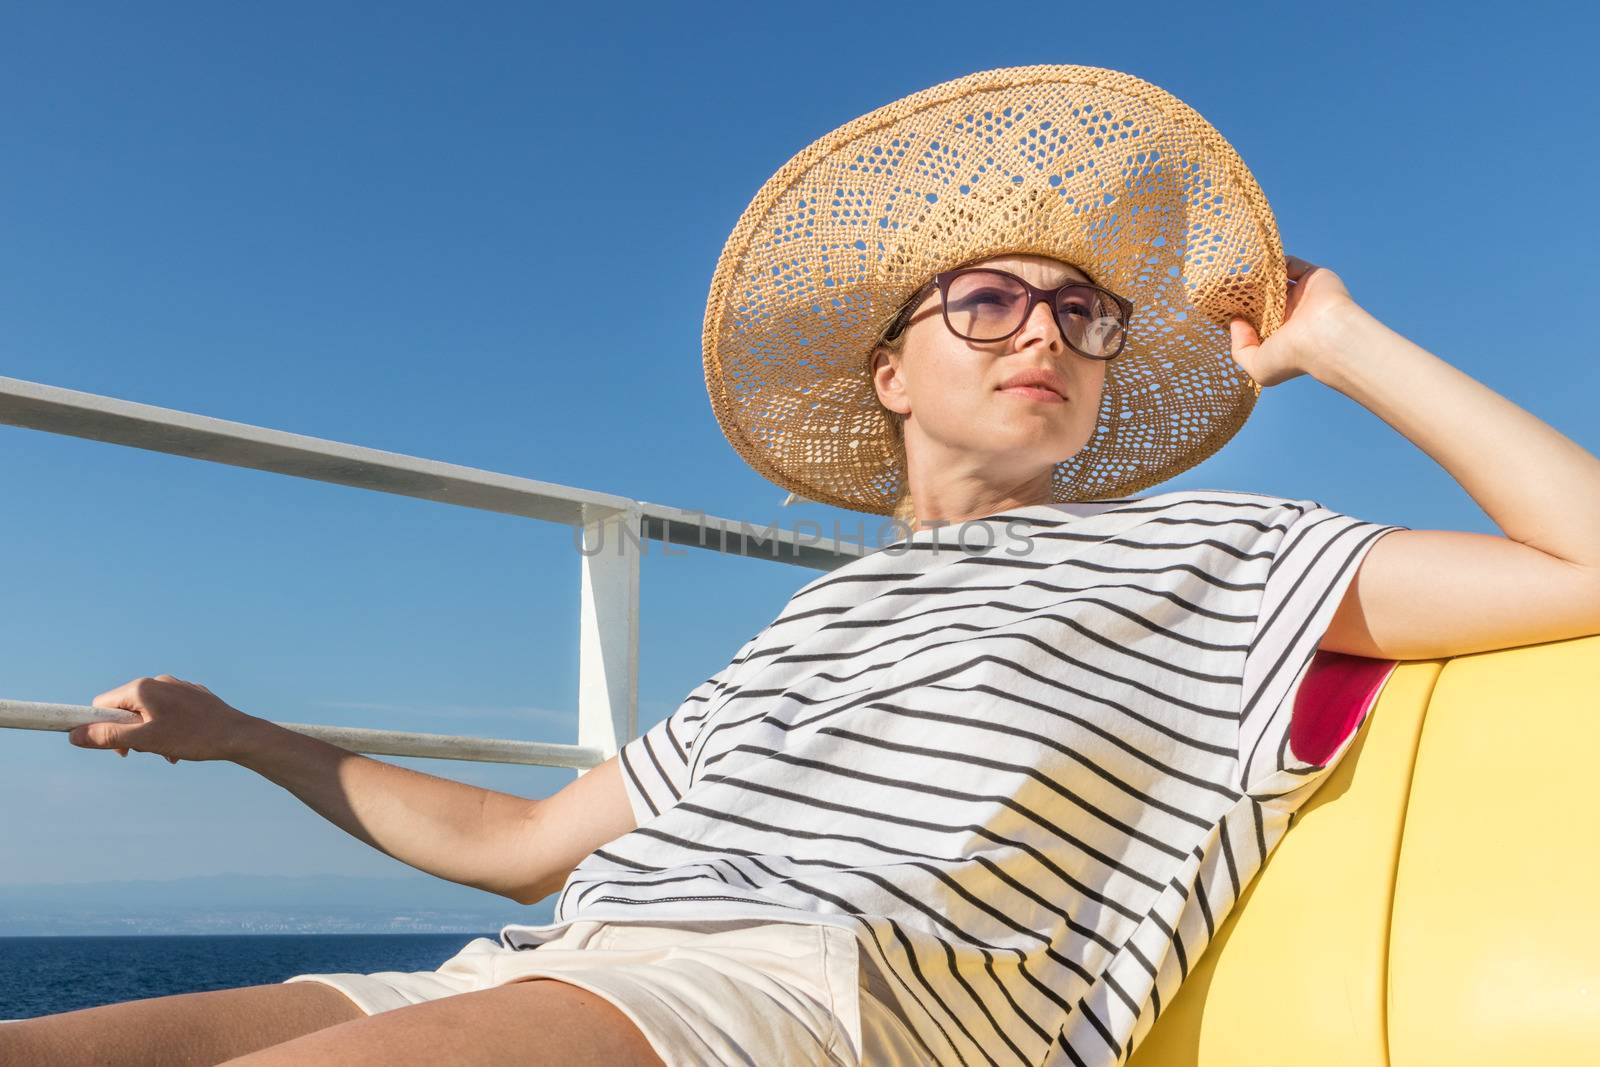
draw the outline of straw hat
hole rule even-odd
[[[732,446],[759,473],[801,497],[867,513],[890,514],[905,488],[904,454],[869,374],[871,352],[905,301],[938,271],[1005,252],[1039,254],[1072,264],[1134,304],[1125,350],[1108,363],[1097,427],[1088,444],[1052,472],[1054,503],[1120,497],[1166,480],[1211,456],[1234,435],[1252,410],[1261,387],[1232,359],[1228,320],[1242,314],[1267,338],[1284,318],[1286,268],[1279,233],[1265,196],[1233,147],[1195,110],[1151,83],[1121,72],[1085,66],[1043,65],[981,71],[911,94],[841,126],[800,151],[760,188],[727,239],[711,283],[703,334],[704,373],[713,411]]]

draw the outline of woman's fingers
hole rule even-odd
[[[78,747],[97,749],[114,749],[120,757],[127,758],[132,747],[128,744],[133,728],[122,724],[97,722],[77,727],[67,733],[69,742]],[[179,763],[179,757],[162,754],[171,764]]]
[[[1261,342],[1259,335],[1254,326],[1246,319],[1240,316],[1235,316],[1230,321],[1229,325],[1231,342],[1235,353],[1245,352],[1258,348]]]
[[[150,724],[151,716],[142,694],[150,679],[138,678],[98,695],[91,702],[91,706],[132,712],[140,720],[133,723],[97,722],[81,725],[68,732],[69,742],[80,747],[116,750],[120,757],[126,758],[132,746],[129,744],[130,732]]]
[[[182,760],[200,761],[225,758],[241,721],[249,718],[220,699],[207,688],[168,674],[137,678],[93,698],[94,707],[131,711],[130,720],[88,723],[69,731],[69,740],[80,747],[113,748],[125,757],[130,750],[160,755],[175,765]]]
[[[130,747],[131,733],[143,724],[134,725],[111,722],[92,722],[74,728],[68,732],[69,742],[80,747],[93,748],[114,748],[125,756]]]
[[[1298,256],[1286,256],[1288,275],[1287,297],[1285,309],[1285,318],[1291,316],[1299,303],[1305,287],[1304,283],[1311,273],[1321,268]]]
[[[158,680],[169,681],[175,682],[194,689],[208,693],[212,693],[207,687],[197,682],[179,678],[166,674],[156,676]]]
[[[91,702],[91,706],[132,711],[142,718],[148,718],[143,694],[152,679],[138,678],[96,696]]]
[[[1310,271],[1317,269],[1315,264],[1296,256],[1286,255],[1286,262],[1287,274],[1290,282],[1298,282]]]

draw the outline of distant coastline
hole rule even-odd
[[[289,934],[379,934],[484,933],[511,923],[542,924],[553,921],[553,898],[528,907],[477,890],[421,875],[392,877],[330,876],[278,876],[223,874],[174,879],[22,884],[0,884],[0,937],[47,936]]]

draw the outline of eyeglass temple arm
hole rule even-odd
[[[925,296],[930,289],[936,289],[938,285],[937,278],[926,283],[908,297],[886,331],[883,336],[885,340],[894,338],[904,327],[917,305]]]

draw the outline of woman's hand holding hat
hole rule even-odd
[[[1268,387],[1310,372],[1317,362],[1335,350],[1345,317],[1351,312],[1360,310],[1335,272],[1294,256],[1286,256],[1288,275],[1285,315],[1282,325],[1263,342],[1253,324],[1237,316],[1230,323],[1233,359],[1260,385]]]

